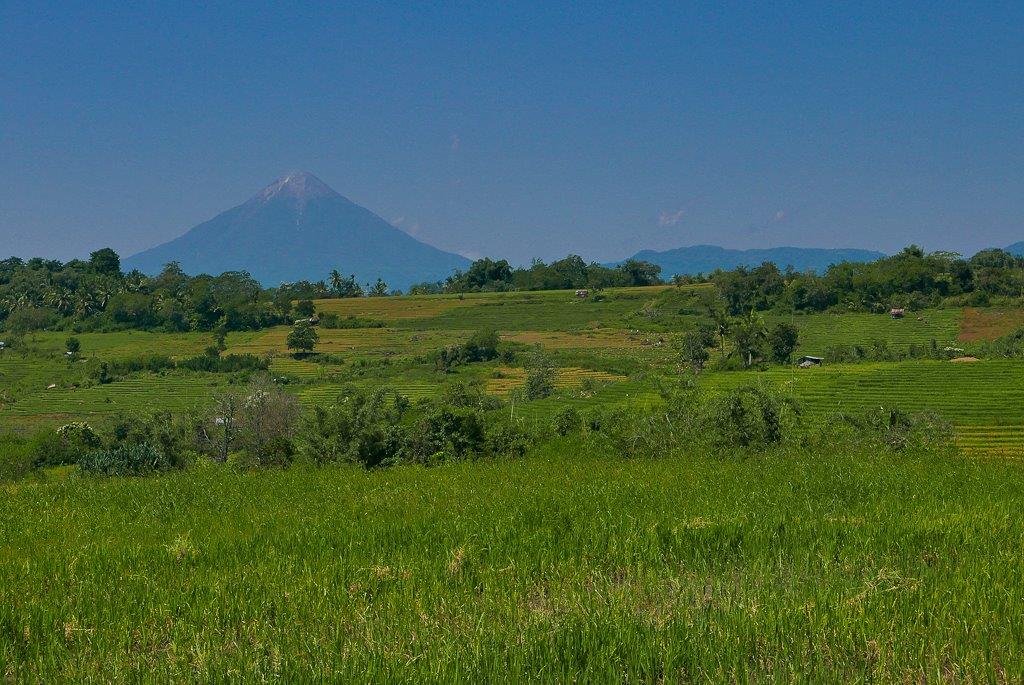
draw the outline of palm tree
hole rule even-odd
[[[340,296],[344,285],[344,280],[340,273],[337,269],[332,269],[329,276],[330,285],[333,293],[336,297]]]
[[[48,305],[53,307],[63,316],[67,316],[74,308],[74,293],[70,290],[62,286],[55,286],[50,289],[45,298]]]

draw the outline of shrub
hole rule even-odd
[[[195,446],[194,416],[188,415],[174,414],[166,410],[147,411],[143,411],[117,415],[112,420],[106,442],[111,446],[130,444],[146,444],[161,452],[174,467],[184,467]]]
[[[554,431],[557,435],[564,436],[580,432],[583,426],[583,418],[579,410],[572,406],[565,406],[558,410],[553,417],[552,422]]]
[[[292,459],[294,449],[291,440],[299,415],[298,399],[276,386],[266,377],[259,377],[250,384],[240,406],[237,431],[238,443],[255,465],[263,466],[288,464]]]
[[[465,364],[489,361],[498,357],[498,349],[499,337],[498,333],[492,330],[485,330],[474,333],[467,342],[460,345],[449,346],[438,351],[435,356],[435,362],[439,371],[450,372],[454,367]]]
[[[173,466],[170,460],[160,451],[146,444],[127,444],[106,449],[99,449],[88,452],[81,459],[80,466],[83,473],[105,476],[139,476],[161,471],[169,470]]]
[[[509,457],[516,458],[524,456],[533,442],[533,437],[519,424],[508,421],[493,421],[488,425],[486,433],[486,451],[490,456],[499,457]]]
[[[89,424],[82,422],[74,422],[62,426],[55,430],[44,430],[36,433],[30,441],[30,448],[36,466],[52,466],[77,463],[84,453],[100,447],[101,442],[98,436]]]
[[[399,426],[402,414],[396,395],[386,390],[379,390],[372,393],[351,392],[344,395],[331,406],[317,406],[302,419],[297,454],[315,463],[344,462],[354,463],[370,468],[391,463],[401,458],[405,450],[405,437]]]
[[[372,328],[382,328],[386,327],[386,322],[359,317],[352,315],[342,317],[336,313],[330,312],[320,313],[320,327],[327,329],[349,329]]]
[[[408,456],[413,462],[428,463],[477,457],[485,453],[486,432],[484,419],[480,412],[471,408],[443,406],[436,408],[421,420],[412,431],[409,442]]]
[[[740,447],[765,447],[781,443],[787,436],[788,429],[794,425],[800,411],[792,398],[766,386],[744,386],[731,391],[713,401],[709,407],[708,431],[714,442],[721,446]]]
[[[442,404],[455,407],[468,407],[483,410],[492,410],[501,408],[503,404],[501,399],[493,395],[486,393],[483,384],[478,381],[472,383],[458,382],[452,383],[444,387],[440,400]]]
[[[671,427],[667,415],[634,408],[618,407],[602,413],[590,424],[598,429],[601,440],[609,444],[613,452],[625,458],[638,458],[658,456],[673,448],[675,442],[668,439]]]
[[[523,390],[526,399],[531,400],[543,399],[553,394],[555,373],[553,367],[545,365],[537,365],[529,369],[527,375]]]
[[[841,413],[831,416],[814,435],[809,436],[812,442],[823,442],[829,445],[846,442],[854,442],[876,448],[899,452],[912,448],[935,448],[952,445],[952,429],[948,422],[933,414],[927,413],[909,413],[894,407],[880,407],[860,414]]]
[[[142,356],[98,362],[90,368],[90,376],[98,383],[105,384],[128,375],[145,371],[155,373],[175,367],[175,362],[167,355],[151,354]]]

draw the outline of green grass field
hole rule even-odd
[[[65,480],[7,487],[0,525],[0,674],[11,681],[54,682],[283,681],[398,682],[1019,682],[1024,676],[1021,542],[1024,472],[1017,464],[929,454],[758,455],[626,461],[591,445],[560,443],[527,460],[368,472],[341,466],[243,474],[217,467],[149,479]]]
[[[684,444],[664,444],[653,459],[626,460],[590,433],[540,444],[522,459],[363,471],[355,467],[302,465],[253,473],[207,463],[161,477],[98,480],[61,467],[0,488],[0,678],[13,682],[520,682],[1019,682],[1024,680],[1024,569],[1019,550],[1024,538],[1024,362],[1004,359],[973,362],[915,361],[832,364],[807,370],[775,366],[763,371],[705,371],[697,381],[711,396],[752,382],[785,388],[800,402],[805,423],[825,422],[836,412],[888,407],[937,413],[955,426],[956,445],[938,452],[868,453],[853,445],[818,454],[792,448],[708,456]],[[441,397],[453,383],[472,383],[502,401],[494,411],[548,428],[561,408],[660,407],[659,385],[684,374],[675,339],[696,323],[692,289],[655,288],[609,291],[603,301],[580,301],[568,292],[335,300],[318,303],[321,309],[384,323],[385,327],[320,330],[322,357],[297,359],[286,352],[287,327],[228,336],[228,352],[270,356],[270,371],[304,406],[333,402],[348,388],[391,388],[415,401]],[[83,419],[99,425],[117,413],[143,409],[196,410],[244,375],[184,371],[140,372],[100,385],[86,374],[90,364],[158,353],[180,358],[198,354],[214,341],[210,334],[81,334],[83,362],[63,359],[64,333],[40,333],[27,356],[7,350],[0,358],[0,434]],[[834,345],[967,345],[1001,334],[1021,318],[1015,311],[941,309],[897,319],[867,314],[766,317],[794,322],[801,332],[798,353],[817,354]],[[439,371],[430,355],[484,328],[496,328],[514,357]],[[528,402],[517,394],[536,346],[555,364],[554,396]]]

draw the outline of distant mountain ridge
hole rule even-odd
[[[176,260],[188,274],[217,274],[231,270],[246,270],[264,286],[276,286],[283,282],[326,279],[333,268],[345,275],[354,274],[359,282],[372,282],[381,277],[393,288],[407,289],[412,283],[444,279],[456,269],[465,269],[471,262],[462,256],[444,251],[417,240],[370,211],[340,195],[315,176],[306,172],[294,172],[269,185],[246,202],[196,226],[177,238],[122,260],[125,270],[136,269],[148,274],[158,273],[166,263]]]
[[[824,272],[831,265],[843,262],[869,262],[885,257],[885,253],[869,250],[841,248],[837,249],[821,248],[780,247],[775,248],[738,250],[709,245],[696,245],[663,251],[645,250],[636,253],[631,259],[646,261],[661,266],[663,276],[707,274],[717,269],[730,270],[742,266],[753,267],[765,262],[774,262],[781,270],[790,265],[798,271],[812,270],[819,273]]]
[[[1006,247],[1005,251],[1016,256],[1024,256],[1024,241],[1020,241]]]

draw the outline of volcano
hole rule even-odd
[[[462,256],[444,251],[417,240],[380,217],[339,194],[315,176],[306,172],[295,172],[278,179],[244,203],[192,228],[179,237],[125,259],[123,265],[126,270],[135,269],[150,275],[156,274],[169,262],[177,262],[187,274],[219,274],[226,271],[247,271],[265,286],[276,286],[285,282],[326,279],[332,269],[355,277],[360,283],[373,283],[379,276],[392,288],[407,289],[412,283],[442,280],[457,269],[464,269],[471,262]]]

